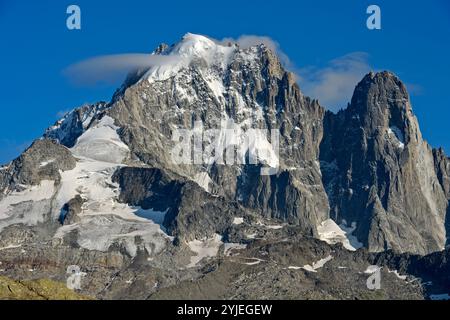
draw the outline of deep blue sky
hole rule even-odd
[[[423,1],[411,4],[411,1],[350,0],[344,1],[244,1],[146,1],[128,0],[124,2],[85,0],[62,1],[48,0],[34,1],[0,0],[0,71],[1,116],[0,131],[0,164],[9,161],[58,118],[58,113],[71,109],[86,102],[109,99],[118,83],[91,87],[75,85],[61,73],[69,65],[92,56],[121,53],[150,52],[161,42],[174,43],[187,32],[203,34],[219,39],[226,37],[238,37],[243,34],[265,35],[275,39],[297,68],[312,66],[320,69],[329,65],[329,61],[353,52],[367,52],[369,65],[377,70],[386,69],[393,71],[412,88],[412,102],[425,138],[434,146],[443,146],[450,154],[450,83],[450,2],[445,0]],[[369,4],[378,4],[382,11],[382,31],[370,31],[365,27],[366,9]],[[66,27],[66,7],[71,4],[80,5],[82,13],[82,30],[70,32]]]

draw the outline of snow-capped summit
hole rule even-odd
[[[182,37],[181,41],[177,43],[170,48],[160,53],[168,57],[165,64],[151,67],[143,77],[151,81],[157,80],[158,81],[164,80],[178,73],[181,69],[189,66],[192,61],[199,60],[203,61],[206,65],[208,67],[214,66],[223,69],[228,65],[230,59],[237,50],[237,46],[235,45],[229,46],[221,44],[205,36],[188,33]]]
[[[234,48],[233,47],[225,46],[205,36],[189,33],[188,33],[183,36],[181,41],[176,44],[170,51],[171,54],[177,54],[181,56],[190,57],[194,56],[201,57],[206,57],[217,52],[232,52]]]

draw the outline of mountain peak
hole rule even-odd
[[[181,41],[174,45],[171,51],[171,54],[177,54],[181,56],[203,56],[208,55],[209,52],[214,51],[221,50],[222,45],[215,42],[206,36],[188,33],[183,36]]]
[[[404,99],[409,100],[409,96],[405,85],[399,78],[398,76],[393,73],[389,71],[375,72],[371,71],[367,74],[366,74],[356,87],[355,92],[360,91],[370,92],[371,88],[378,87],[383,87],[386,94],[391,94],[395,95],[395,99],[401,98]]]
[[[239,42],[215,40],[206,36],[190,33],[186,33],[179,42],[175,43],[169,48],[161,46],[152,53],[162,57],[157,64],[146,71],[142,78],[146,79],[151,82],[156,81],[161,81],[176,76],[180,71],[188,69],[193,66],[210,74],[212,69],[215,69],[211,72],[223,75],[224,71],[236,60],[245,61],[247,65],[260,65],[260,68],[268,67],[280,79],[284,73],[276,53],[273,49],[263,43],[254,42],[250,45],[239,46]]]
[[[165,58],[162,63],[150,68],[143,77],[150,81],[156,80],[159,81],[167,79],[175,75],[181,70],[190,66],[193,61],[202,61],[199,65],[214,66],[224,69],[228,63],[231,57],[237,50],[237,45],[231,46],[223,45],[205,36],[189,33],[183,36],[181,40],[169,48],[163,46],[154,51],[153,55],[163,55]]]
[[[351,102],[350,109],[362,116],[366,115],[373,119],[377,113],[387,115],[391,113],[400,113],[404,114],[404,117],[409,117],[412,112],[411,106],[409,100],[409,95],[403,82],[393,73],[388,71],[384,71],[375,73],[371,71],[370,73],[366,74],[356,87]]]

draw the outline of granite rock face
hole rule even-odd
[[[331,209],[331,217],[339,222],[344,221],[348,224],[356,222],[357,226],[355,234],[371,251],[381,251],[391,249],[401,252],[410,252],[424,254],[443,249],[446,241],[445,220],[448,200],[434,168],[434,158],[432,149],[422,137],[417,120],[413,113],[405,86],[396,76],[388,72],[368,74],[358,85],[348,108],[336,114],[328,113],[325,119],[325,138],[322,142],[321,151],[321,163],[324,183],[328,192]]]
[[[328,204],[326,195],[321,183],[320,169],[317,164],[319,147],[322,136],[322,119],[325,111],[317,102],[302,95],[292,75],[284,70],[275,54],[262,44],[246,49],[228,48],[228,65],[222,65],[222,61],[206,61],[202,58],[193,59],[185,68],[167,78],[157,78],[158,81],[141,81],[123,90],[123,94],[117,97],[106,111],[120,128],[121,139],[130,147],[133,157],[148,165],[170,171],[194,181],[200,181],[206,190],[232,201],[236,200],[242,205],[252,210],[258,210],[262,215],[301,225],[308,233],[314,233],[316,225],[328,218]],[[173,163],[171,152],[175,145],[172,136],[174,129],[190,129],[200,120],[204,129],[224,130],[230,122],[243,130],[254,129],[279,130],[279,171],[272,176],[260,176],[258,166],[230,164],[223,164],[218,161],[207,165],[178,165]],[[213,45],[206,40],[205,46]]]

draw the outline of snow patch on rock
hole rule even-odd
[[[214,183],[207,172],[200,172],[199,174],[198,172],[194,178],[194,181],[201,187],[205,190],[205,191],[210,192],[210,185]]]
[[[406,280],[407,278],[407,276],[405,275],[400,275],[398,271],[396,270],[389,270],[388,268],[388,272],[390,273],[394,273],[394,274],[398,279],[402,280]]]
[[[221,235],[216,234],[215,236],[209,239],[199,240],[194,240],[187,243],[190,250],[196,254],[190,258],[190,263],[186,266],[189,268],[195,267],[199,262],[205,258],[214,257],[217,255],[220,247],[223,244]]]
[[[321,259],[316,262],[313,262],[310,266],[310,264],[305,265],[301,268],[303,269],[310,272],[317,272],[317,270],[321,268],[329,261],[333,259],[334,258],[330,255],[325,258]]]
[[[319,239],[326,242],[330,244],[342,243],[347,250],[354,251],[362,247],[364,244],[360,243],[356,237],[352,235],[353,232],[356,228],[356,224],[354,221],[351,226],[352,227],[347,227],[344,219],[343,223],[339,226],[331,219],[327,219],[320,224],[317,229],[319,235]]]
[[[397,146],[401,149],[403,149],[405,145],[405,141],[404,136],[402,132],[399,128],[395,126],[391,126],[388,130],[388,133],[390,136],[395,138]]]
[[[369,265],[364,272],[366,274],[372,274],[379,271],[380,269],[381,271],[381,267],[380,267],[376,265]]]

